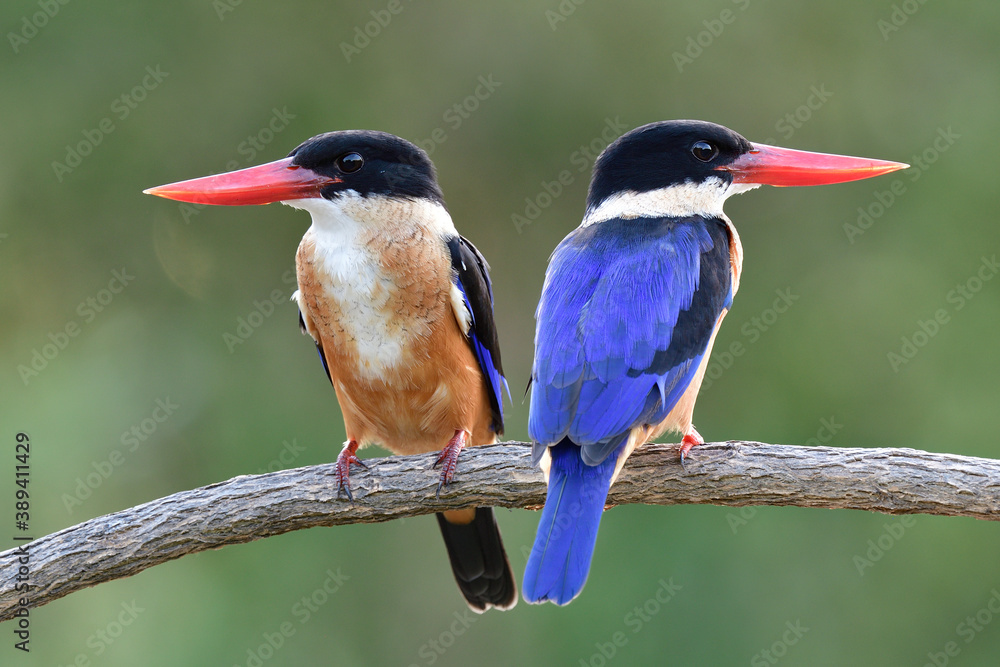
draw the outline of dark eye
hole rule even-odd
[[[336,166],[344,173],[352,173],[358,171],[363,166],[364,162],[362,156],[356,152],[350,152],[336,159]]]
[[[715,158],[718,154],[718,148],[712,144],[706,141],[698,141],[691,147],[692,154],[701,161],[708,162]]]

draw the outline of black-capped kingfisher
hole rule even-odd
[[[300,327],[313,339],[342,411],[348,438],[335,464],[338,487],[351,499],[349,469],[352,464],[365,467],[356,454],[359,447],[375,442],[400,455],[440,451],[441,485],[450,483],[463,447],[494,443],[503,429],[502,391],[506,388],[494,318],[492,289],[487,262],[474,246],[458,233],[446,208],[431,161],[423,150],[395,135],[372,131],[339,131],[315,136],[294,149],[286,158],[256,167],[152,188],[146,193],[191,203],[245,205],[279,202],[310,212],[313,223],[300,243],[296,257],[298,289],[292,297],[298,303]],[[517,599],[516,586],[491,508],[472,508],[436,514],[456,580],[470,607],[477,612],[514,607]]]
[[[743,252],[736,229],[722,210],[727,197],[762,185],[797,186],[838,183],[871,177],[907,167],[902,163],[791,150],[753,143],[725,127],[704,121],[678,120],[653,123],[630,131],[611,144],[596,160],[582,223],[559,244],[551,256],[538,309],[529,421],[535,463],[540,463],[548,478],[547,496],[524,577],[522,596],[528,602],[568,603],[581,592],[588,575],[600,520],[610,488],[634,448],[669,431],[681,434],[681,463],[692,447],[704,442],[692,423],[692,413],[717,332],[739,286]]]

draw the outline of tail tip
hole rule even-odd
[[[553,586],[544,591],[538,590],[537,582],[530,584],[527,575],[522,586],[521,596],[527,604],[536,605],[550,602],[558,606],[564,606],[570,603],[580,595],[584,586],[586,579],[576,586],[558,588]]]

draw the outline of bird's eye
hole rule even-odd
[[[718,154],[718,148],[712,144],[706,141],[698,141],[691,147],[692,154],[701,161],[708,162],[715,158]]]
[[[364,161],[361,155],[356,152],[350,152],[336,159],[336,166],[344,173],[352,173],[358,171],[363,166]]]

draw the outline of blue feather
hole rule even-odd
[[[597,533],[618,456],[610,456],[598,466],[585,466],[579,455],[579,448],[567,441],[549,449],[552,458],[549,480],[549,489],[533,547],[527,563],[522,594],[527,603],[537,603],[549,600],[560,605],[565,605],[578,595],[586,581],[596,541]]]
[[[460,279],[456,278],[454,282],[461,292],[465,306],[470,316],[472,324],[469,330],[468,335],[473,343],[472,348],[480,368],[486,377],[490,389],[493,393],[502,418],[503,412],[503,391],[507,392],[508,398],[510,398],[510,391],[506,379],[500,372],[493,360],[492,355],[485,345],[481,342],[475,332],[475,318],[474,311],[467,295],[465,288]]]
[[[547,497],[525,574],[523,595],[528,602],[552,601],[564,605],[579,593],[587,578],[601,515],[616,464],[633,429],[663,423],[694,379],[720,316],[732,301],[731,271],[727,232],[723,224],[697,217],[683,220],[667,219],[612,220],[575,230],[553,251],[538,309],[529,424],[536,464],[548,446],[552,459]]]
[[[702,219],[688,221],[603,223],[572,232],[553,252],[537,312],[536,348],[529,427],[530,436],[537,442],[556,443],[568,436],[579,445],[606,444],[624,432],[643,423],[651,423],[652,414],[671,408],[682,392],[660,392],[660,387],[686,387],[698,366],[690,361],[700,357],[708,338],[701,340],[673,363],[663,368],[658,356],[670,349],[682,353],[688,342],[677,338],[676,324],[682,312],[690,308],[698,287],[704,254],[718,245]],[[665,393],[674,397],[671,403],[650,404],[651,394],[663,399]]]

